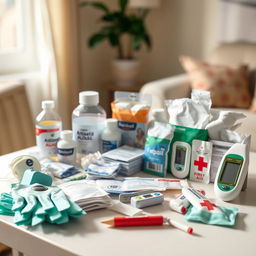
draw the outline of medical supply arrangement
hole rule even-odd
[[[191,234],[194,228],[174,220],[171,216],[153,215],[145,210],[165,204],[172,214],[184,214],[184,221],[197,222],[221,226],[235,226],[239,208],[217,205],[200,187],[200,183],[213,183],[214,193],[217,198],[223,201],[233,201],[246,187],[249,159],[250,135],[236,133],[235,129],[240,126],[239,120],[246,117],[241,113],[212,109],[210,93],[205,91],[193,90],[190,98],[172,99],[165,102],[170,120],[165,119],[165,109],[151,109],[151,98],[140,93],[116,92],[114,100],[111,104],[112,118],[107,119],[105,110],[99,105],[99,93],[95,91],[84,91],[79,94],[79,105],[74,110],[72,116],[72,130],[62,130],[61,118],[54,110],[54,101],[42,101],[42,111],[36,119],[36,140],[39,153],[19,156],[13,159],[9,165],[12,184],[10,191],[0,194],[0,214],[14,216],[14,222],[18,225],[35,226],[42,223],[61,224],[83,216],[88,212],[105,208],[123,215],[102,221],[102,223],[115,227],[169,225]],[[179,192],[175,197],[168,198],[165,194]],[[189,180],[194,181],[192,187]]]

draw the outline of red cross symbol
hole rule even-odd
[[[197,160],[194,161],[194,165],[197,166],[198,166],[198,171],[203,171],[204,166],[206,169],[208,165],[208,163],[206,162],[204,162],[204,158],[200,156],[197,162]]]
[[[211,203],[211,202],[207,200],[203,200],[203,203],[200,203],[201,206],[206,206],[208,210],[214,210],[214,207],[218,207],[216,205]]]

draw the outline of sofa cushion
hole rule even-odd
[[[227,66],[210,64],[187,56],[181,56],[180,59],[181,64],[190,77],[192,86],[192,89],[207,90],[211,92],[212,103],[214,107],[229,107],[248,108],[251,102],[251,98],[249,90],[248,77],[248,73],[247,69],[244,65],[237,68],[232,68]]]

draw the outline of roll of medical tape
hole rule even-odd
[[[13,159],[9,166],[14,176],[20,181],[24,173],[27,169],[34,169],[35,171],[39,171],[41,170],[41,166],[39,161],[34,157],[33,156],[23,155],[24,156],[19,156]]]

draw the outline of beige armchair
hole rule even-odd
[[[152,95],[152,107],[155,108],[164,107],[164,99],[170,99],[190,97],[191,89],[190,82],[189,78],[187,74],[178,75],[151,82],[144,85],[141,89],[141,93],[146,94]],[[223,44],[217,47],[212,53],[208,61],[213,64],[219,64],[231,66],[236,66],[240,64],[245,64],[249,66],[250,70],[256,70],[256,44],[244,43],[233,43]],[[253,135],[252,136],[251,147],[251,151],[256,151],[256,114],[247,109],[239,109],[235,108],[231,110],[242,112],[246,114],[247,118],[243,120],[243,124],[238,130],[239,132]],[[255,79],[251,81],[250,88],[251,94],[254,95]]]

